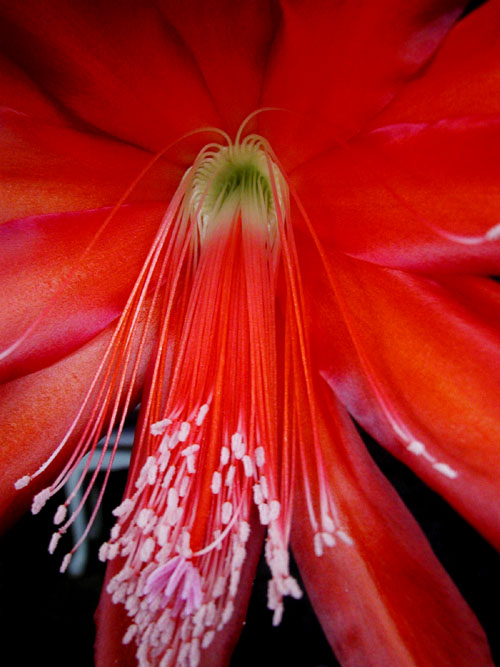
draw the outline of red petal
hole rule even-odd
[[[0,158],[2,165],[0,222],[35,214],[78,210],[85,208],[115,205],[150,160],[150,154],[101,137],[77,131],[9,110],[1,110],[2,133],[0,144]],[[160,160],[131,193],[127,201],[147,200],[169,200],[185,169],[166,160]]]
[[[76,352],[47,368],[4,384],[0,386],[0,412],[2,419],[0,434],[2,445],[0,449],[0,526],[4,529],[24,512],[34,495],[54,477],[71,453],[84,425],[85,414],[82,418],[82,426],[77,428],[69,440],[61,456],[42,474],[21,490],[14,490],[15,481],[27,474],[32,474],[43,463],[59,444],[76,416],[113,331],[107,329]],[[154,324],[148,331],[145,348],[135,382],[132,403],[136,402],[149,362],[149,357],[155,343],[156,329]]]
[[[247,546],[247,554],[242,570],[237,597],[239,605],[235,608],[233,615],[223,630],[217,632],[209,648],[201,651],[200,667],[220,667],[229,664],[232,652],[242,630],[257,565],[261,551],[264,535],[263,529],[257,520],[253,520],[251,534]],[[125,667],[134,667],[137,663],[135,656],[136,648],[133,641],[127,645],[122,644],[122,639],[130,622],[123,604],[113,604],[109,595],[106,591],[106,584],[122,567],[124,563],[117,559],[109,564],[107,569],[105,583],[96,615],[97,629],[96,652],[96,667],[106,667],[115,664]]]
[[[258,108],[266,65],[271,43],[276,27],[276,19],[273,4],[266,0],[253,0],[242,2],[227,0],[211,3],[201,0],[182,1],[160,0],[159,5],[170,24],[174,26],[195,58],[219,113],[224,122],[223,128],[232,133],[236,132],[243,119]]]
[[[61,115],[50,101],[35,84],[17,65],[10,61],[4,56],[0,54],[0,89],[2,92],[2,107],[13,109],[25,113],[30,113],[41,120],[62,123]]]
[[[165,204],[124,206],[120,208],[88,255],[81,257],[109,214],[111,209],[41,216],[6,223],[0,227],[0,243],[2,247],[2,259],[0,263],[0,279],[3,288],[0,297],[1,327],[1,347],[2,351],[12,344],[40,317],[40,322],[21,345],[3,361],[0,375],[3,381],[37,370],[52,363],[79,347],[105,328],[120,313],[138,274],[154,237],[165,208]]]
[[[379,118],[375,119],[374,125],[379,126],[403,122],[428,121],[471,115],[500,114],[500,81],[498,75],[498,65],[500,58],[500,43],[498,36],[500,29],[500,0],[490,0],[463,20],[450,32],[436,56],[422,75],[410,82],[401,93]]]
[[[345,138],[356,134],[367,121],[388,104],[399,90],[431,56],[459,15],[464,3],[459,1],[438,2],[429,0],[407,3],[385,0],[381,2],[337,3],[302,1],[288,2],[282,1],[283,16],[282,30],[270,61],[269,72],[262,100],[263,106],[279,107],[293,113],[267,114],[262,117],[265,134],[270,138],[277,153],[289,168],[330,145],[339,137]]]
[[[471,282],[458,301],[435,281],[336,256],[332,262],[332,274],[337,290],[336,300],[324,282],[311,280],[307,283],[316,302],[311,301],[314,343],[318,363],[329,382],[349,410],[370,433],[444,497],[499,549],[500,547],[500,522],[497,513],[490,510],[500,502],[498,480],[500,476],[500,429],[498,419],[500,408],[500,340],[498,329],[500,293],[497,287],[475,289]],[[459,474],[452,480],[433,467],[432,463],[408,449],[408,442],[396,434],[397,429],[424,444],[428,452],[439,462],[445,463]],[[477,306],[470,311],[466,305],[477,294]],[[318,302],[317,294],[322,293],[322,303]],[[460,291],[459,281],[453,291]]]
[[[73,115],[112,135],[135,144],[159,150],[189,130],[220,122],[196,62],[172,26],[166,23],[154,3],[117,1],[102,3],[97,8],[84,1],[49,0],[40,2],[9,3],[2,6],[1,35],[5,53],[22,67],[37,84]]]
[[[340,521],[354,542],[350,547],[339,540],[320,557],[315,556],[303,488],[297,489],[292,540],[292,547],[311,600],[325,632],[342,666],[423,665],[450,665],[468,667],[473,664],[493,665],[486,640],[476,619],[432,552],[418,526],[394,491],[367,454],[347,415],[340,411],[332,396],[324,407],[321,437],[327,480],[337,499]]]
[[[434,271],[469,271],[498,272],[500,268],[500,245],[496,237],[489,240],[484,236],[499,222],[500,172],[498,154],[500,143],[500,116],[481,119],[467,118],[430,123],[388,126],[364,135],[350,145],[331,152],[297,169],[291,176],[313,225],[324,243],[360,258],[392,267]]]

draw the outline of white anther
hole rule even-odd
[[[58,525],[62,523],[65,520],[67,512],[67,509],[65,505],[60,505],[57,509],[57,510],[54,517],[54,524]]]
[[[50,488],[46,488],[41,491],[33,498],[31,510],[32,514],[36,514],[39,513],[46,503],[49,498],[51,497],[51,493]]]
[[[211,490],[213,494],[217,494],[220,492],[221,486],[221,473],[215,470],[212,477]]]
[[[69,565],[70,562],[73,554],[69,553],[64,556],[64,557],[61,564],[60,569],[59,568],[60,573],[64,573]]]
[[[254,503],[258,506],[262,504],[264,500],[260,485],[259,483],[258,483],[253,486],[253,495]]]
[[[148,467],[147,476],[147,481],[150,486],[154,485],[156,481],[158,468],[155,462]]]
[[[107,560],[108,554],[109,545],[106,541],[100,546],[98,554],[98,558],[101,562],[105,562]],[[50,552],[50,547],[49,550]],[[109,591],[112,592],[114,591]]]
[[[215,633],[213,630],[209,630],[211,631],[207,631],[203,637],[201,646],[204,649],[208,648],[214,639]]]
[[[189,422],[185,421],[180,424],[181,425],[178,436],[179,441],[182,442],[186,441],[187,438],[189,434],[190,430],[191,427]]]
[[[205,404],[201,406],[196,419],[196,425],[199,426],[202,424],[209,409],[209,404]]]
[[[263,525],[268,525],[270,520],[270,516],[269,507],[267,503],[264,502],[258,505],[260,523]]]
[[[168,469],[161,486],[163,487],[161,488],[168,488],[176,472],[176,467],[172,464]]]
[[[49,553],[53,554],[62,535],[58,532],[52,534],[48,549]]]
[[[139,556],[140,560],[144,562],[148,562],[151,557],[155,547],[155,542],[152,537],[148,537],[142,545],[140,549]]]
[[[14,486],[16,490],[19,490],[25,487],[29,484],[31,480],[31,476],[27,475],[25,475],[19,479],[15,482]]]
[[[169,419],[164,419],[160,421],[153,423],[150,428],[150,433],[154,436],[160,435],[163,434],[167,427],[167,426],[171,424],[173,422]]]
[[[132,499],[126,498],[121,504],[112,511],[112,514],[117,517],[127,517],[133,509],[135,503]]]
[[[238,528],[239,530],[239,538],[242,543],[246,543],[249,537],[250,533],[250,528],[249,524],[245,521],[241,521]]]
[[[279,516],[281,508],[280,502],[276,500],[272,500],[269,505],[269,521],[273,521],[276,520]]]
[[[231,448],[234,454],[236,459],[239,460],[244,456],[246,449],[246,445],[244,442],[240,433],[236,432],[231,437]]]
[[[225,466],[228,462],[230,457],[230,449],[225,446],[221,448],[220,459],[220,464],[221,466]]]
[[[171,487],[168,492],[167,501],[167,507],[170,509],[177,507],[178,503],[178,492],[176,488],[172,487]]]
[[[227,524],[230,520],[232,515],[233,507],[231,502],[225,502],[222,506],[222,514],[221,521],[222,519],[222,524]]]
[[[314,550],[315,554],[317,557],[321,557],[323,554],[323,542],[322,537],[320,533],[316,533],[314,536],[313,541]]]
[[[246,477],[252,477],[253,473],[253,464],[252,460],[249,455],[244,455],[242,459],[243,464],[244,468],[244,472]]]
[[[125,645],[129,644],[131,640],[135,637],[136,634],[138,629],[136,624],[131,624],[127,629],[127,630],[122,639],[122,643]]]
[[[255,459],[257,467],[261,467],[264,465],[265,461],[265,454],[264,449],[261,445],[255,449]]]

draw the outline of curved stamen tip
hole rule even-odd
[[[19,479],[15,482],[14,486],[16,490],[19,490],[25,487],[30,483],[31,479],[32,479],[30,475],[25,475]]]
[[[58,525],[62,523],[65,520],[67,512],[67,509],[65,505],[60,505],[57,510],[54,517],[54,524]]]
[[[44,506],[51,495],[51,492],[49,488],[45,488],[36,495],[33,499],[31,511],[33,515],[39,513]]]

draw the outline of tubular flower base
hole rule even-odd
[[[500,548],[500,411],[500,288],[486,276],[499,272],[500,2],[493,0],[464,17],[461,1],[332,3],[247,0],[243,2],[107,1],[94,10],[86,2],[0,3],[0,31],[5,42],[0,77],[6,92],[0,140],[7,172],[2,176],[0,369],[2,402],[0,505],[4,524],[30,504],[36,514],[79,473],[77,485],[55,512],[50,554],[75,524],[102,471],[104,480],[82,536],[62,559],[62,573],[95,524],[129,411],[141,403],[127,485],[109,537],[98,552],[108,569],[97,617],[96,663],[160,667],[226,664],[241,628],[261,548],[269,570],[267,603],[275,626],[282,621],[285,597],[301,598],[303,586],[290,574],[290,546],[328,641],[343,666],[491,666],[493,662],[484,632],[402,502],[368,455],[350,416],[461,513],[484,537]]]

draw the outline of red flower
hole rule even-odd
[[[459,22],[464,2],[354,2],[108,2],[101,6],[62,1],[2,4],[2,164],[2,433],[0,497],[5,524],[34,498],[35,512],[60,488],[78,460],[105,434],[108,449],[114,448],[109,429],[143,396],[129,480],[110,539],[100,554],[111,561],[99,613],[97,664],[221,664],[227,660],[242,622],[266,526],[266,558],[271,571],[268,604],[280,622],[283,595],[301,595],[287,565],[289,541],[321,624],[340,662],[347,665],[487,665],[492,661],[480,626],[431,550],[414,520],[368,455],[347,412],[499,547],[499,450],[500,290],[488,276],[500,268],[498,193],[500,2],[493,0]],[[64,505],[58,510],[51,551],[71,522]]]

